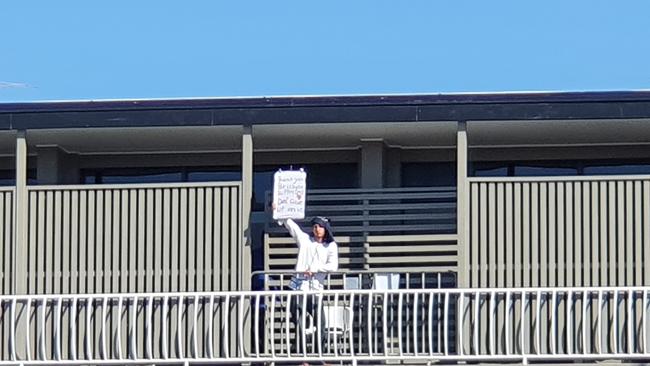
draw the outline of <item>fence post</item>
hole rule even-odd
[[[28,220],[27,164],[27,156],[26,131],[23,130],[18,132],[16,140],[16,163],[15,168],[16,180],[16,184],[14,204],[15,219],[14,246],[12,265],[12,293],[16,295],[24,295],[28,293],[27,276]],[[15,329],[15,337],[16,356],[17,360],[26,359],[28,350],[23,348],[25,345],[25,332],[29,325],[29,315],[25,311],[29,308],[27,303],[23,303],[21,311],[16,309],[17,313],[21,315],[17,322]]]
[[[458,268],[458,287],[463,288],[468,287],[469,269],[468,247],[469,243],[468,239],[469,227],[468,222],[469,218],[468,185],[467,179],[468,155],[466,127],[466,122],[460,121],[457,127],[457,211],[456,215],[457,221]]]
[[[253,190],[253,150],[252,131],[251,126],[246,126],[243,131],[242,138],[242,182],[241,201],[242,225],[241,223],[242,231],[241,248],[242,252],[240,274],[240,290],[249,290],[251,285],[251,257],[252,253],[251,248],[252,243],[250,221]]]
[[[27,159],[26,136],[25,131],[19,131],[16,140],[16,176],[15,219],[15,238],[14,243],[15,247],[13,265],[13,293],[21,295],[27,293],[27,269],[24,264],[27,257],[28,223],[28,211],[27,176]]]
[[[250,219],[251,214],[253,183],[253,151],[252,126],[245,126],[243,130],[242,139],[242,175],[241,204],[241,225],[242,229],[241,244],[241,259],[239,271],[239,290],[251,290],[251,275],[252,269],[251,267],[252,245]],[[248,315],[238,314],[245,317],[241,319],[243,326],[243,344],[241,348],[245,353],[251,344],[251,318],[253,309],[250,305]],[[240,301],[245,301],[245,298],[241,296]],[[241,353],[240,358],[246,355]],[[233,338],[236,333],[232,333]],[[238,305],[243,307],[243,304]]]
[[[466,126],[466,121],[459,121],[457,127],[457,206],[456,210],[457,236],[458,266],[457,284],[459,288],[469,288],[469,227],[468,223],[469,219],[469,208],[467,172],[468,170],[468,152]],[[470,343],[470,333],[469,322],[465,322],[465,309],[459,308],[457,312],[457,327],[463,327],[462,332],[464,339],[457,338],[456,353],[461,354],[469,351],[460,348]]]

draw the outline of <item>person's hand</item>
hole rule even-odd
[[[308,270],[303,273],[308,277],[312,277],[313,276],[313,272],[312,272]]]

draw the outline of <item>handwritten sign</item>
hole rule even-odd
[[[273,201],[275,209],[273,211],[273,219],[278,220],[291,218],[292,219],[303,219],[305,215],[306,187],[306,172],[302,171],[279,171],[274,174]]]

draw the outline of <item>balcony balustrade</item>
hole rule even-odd
[[[140,364],[275,363],[326,360],[348,363],[365,362],[588,362],[599,361],[650,362],[648,331],[650,276],[650,178],[646,176],[614,177],[470,178],[467,213],[467,233],[456,233],[456,188],[404,188],[369,190],[328,190],[309,192],[307,214],[332,216],[345,274],[330,274],[326,290],[316,293],[287,292],[285,286],[296,250],[284,229],[269,224],[265,236],[265,269],[261,291],[242,291],[241,273],[228,266],[242,258],[225,243],[240,241],[239,225],[241,218],[239,183],[217,184],[29,187],[28,257],[14,260],[14,189],[0,189],[0,335],[0,365],[89,364]],[[17,271],[23,271],[28,294],[15,296],[12,288]],[[307,304],[310,297],[317,308],[293,319],[290,304]],[[466,234],[466,259],[459,265],[457,237]],[[456,274],[468,278],[469,288],[457,288]],[[321,314],[329,320],[320,327],[313,314]],[[391,285],[398,271],[397,286],[375,286],[380,280]],[[310,325],[317,326],[314,333],[303,332]]]
[[[329,290],[320,292],[274,291],[254,291],[73,295],[7,295],[0,297],[1,320],[0,327],[3,333],[2,365],[88,364],[164,364],[253,363],[324,360],[349,363],[402,361],[423,362],[483,361],[492,362],[544,362],[613,360],[644,363],[650,360],[648,335],[649,297],[650,287],[583,287],[578,288],[407,289]],[[292,320],[291,303],[298,303],[305,311],[308,298],[316,299],[314,313],[323,314],[325,321],[311,333],[303,331],[311,321],[308,310]]]

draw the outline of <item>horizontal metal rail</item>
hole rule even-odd
[[[650,287],[617,287],[581,288],[334,290],[316,292],[272,291],[157,293],[82,295],[13,295],[0,297],[0,327],[9,330],[3,340],[9,343],[9,357],[2,358],[0,365],[92,364],[101,365],[134,364],[199,364],[314,361],[318,360],[352,362],[360,361],[377,362],[396,360],[429,361],[523,362],[616,360],[634,362],[650,361],[647,319]]]
[[[396,289],[401,288],[406,289],[417,288],[421,289],[428,288],[457,288],[457,273],[452,271],[436,272],[412,270],[388,271],[387,270],[350,270],[335,272],[327,272],[324,283],[325,290],[342,289],[352,290],[357,289]],[[253,283],[254,289],[271,290],[287,289],[292,278],[297,275],[303,275],[302,272],[278,270],[269,270],[265,271],[254,271],[251,276]]]
[[[642,180],[650,180],[650,175],[644,174],[626,174],[624,175],[595,175],[573,176],[523,176],[511,177],[513,176],[505,177],[469,177],[468,182],[549,182],[558,182],[577,181],[581,182],[585,181],[589,182],[594,181],[619,181]]]
[[[27,188],[30,191],[50,191],[73,190],[100,190],[117,190],[140,189],[162,189],[185,188],[227,187],[233,187],[231,186],[241,187],[241,181],[221,181],[219,182],[184,182],[162,183],[133,183],[111,184],[87,184],[65,185],[28,185]]]

